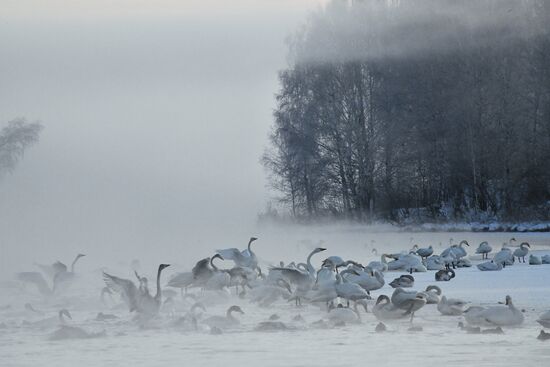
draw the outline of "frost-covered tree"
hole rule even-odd
[[[0,130],[0,177],[12,171],[20,159],[22,158],[26,148],[39,141],[39,135],[43,125],[37,122],[28,123],[25,119],[20,118],[8,122],[7,125]]]

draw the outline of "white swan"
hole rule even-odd
[[[532,265],[540,265],[542,264],[542,260],[538,256],[531,254],[529,257],[529,264]]]
[[[385,255],[386,257],[390,257],[396,259],[386,264],[388,265],[388,270],[403,270],[408,272],[412,274],[413,271],[418,272],[426,272],[427,270],[422,261],[420,257],[412,253],[403,253],[401,254],[397,254]]]
[[[547,328],[550,328],[550,311],[547,311],[541,315],[537,321],[538,323]]]
[[[132,281],[113,276],[104,272],[103,274],[106,285],[116,292],[121,294],[122,297],[131,312],[135,311],[143,315],[152,316],[158,314],[161,305],[162,297],[162,292],[160,284],[161,271],[171,265],[167,264],[160,264],[158,268],[156,285],[157,287],[156,293],[154,297],[147,292],[140,291]]]
[[[493,262],[502,264],[503,266],[504,267],[508,265],[513,265],[515,261],[514,255],[513,255],[511,249],[503,246],[499,252],[493,257]]]
[[[227,311],[225,316],[212,316],[204,320],[203,323],[207,325],[212,329],[213,328],[225,329],[236,326],[240,324],[239,320],[233,316],[233,313],[236,312],[241,314],[245,314],[239,306],[234,305],[234,306],[229,307]]]
[[[240,251],[235,248],[231,248],[215,251],[219,254],[225,259],[234,261],[236,266],[243,267],[247,267],[253,269],[257,269],[258,265],[258,261],[256,256],[251,247],[252,242],[256,241],[258,238],[254,237],[250,237],[246,250]]]
[[[378,320],[382,321],[398,319],[404,318],[408,316],[408,313],[392,304],[390,298],[385,295],[380,295],[377,300],[375,305],[373,308],[373,313]]]
[[[433,246],[431,245],[427,248],[419,248],[418,245],[414,245],[416,246],[413,246],[413,250],[416,249],[416,254],[420,256],[423,259],[425,259],[429,257],[433,254]]]
[[[464,314],[463,308],[466,304],[466,302],[459,299],[452,299],[454,298],[447,299],[446,296],[442,296],[440,301],[437,306],[438,311],[443,315],[452,316],[456,316]]]
[[[483,263],[477,265],[477,268],[482,271],[499,271],[503,269],[503,262],[499,262],[497,263],[493,260],[491,261],[490,261]]]
[[[512,302],[512,298],[508,295],[506,299],[505,305],[494,306],[486,308],[479,312],[477,316],[480,320],[484,320],[486,323],[497,326],[513,326],[520,325],[524,320],[524,316],[522,312],[514,306]]]
[[[442,270],[446,268],[445,263],[445,261],[438,255],[433,255],[424,260],[425,267],[426,265],[427,270]]]
[[[530,247],[529,243],[525,242],[524,242],[522,243],[521,243],[519,248],[514,251],[513,256],[518,258],[518,262],[520,262],[520,257],[523,261],[524,264],[525,262],[525,257],[528,255],[529,251],[527,248],[527,247],[531,248]]]
[[[429,285],[423,293],[426,295],[427,304],[438,304],[440,301],[440,297],[442,293],[441,289],[437,286],[433,285]]]
[[[486,259],[488,258],[488,254],[492,251],[492,247],[489,245],[487,241],[482,241],[484,242],[481,242],[476,250],[477,255],[478,254],[482,254],[482,259]]]
[[[427,300],[425,294],[421,292],[411,291],[406,291],[402,288],[396,288],[391,297],[391,302],[397,307],[401,309],[406,311],[411,314],[411,323],[415,312],[426,305]]]

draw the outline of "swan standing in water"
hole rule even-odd
[[[531,248],[530,247],[529,243],[525,242],[524,242],[522,243],[521,243],[519,248],[514,251],[513,256],[518,258],[518,262],[520,262],[520,257],[523,261],[524,264],[525,262],[525,257],[528,255],[529,251],[527,248],[527,247]]]
[[[478,254],[482,254],[482,259],[488,259],[488,254],[492,251],[492,247],[489,245],[487,241],[482,241],[484,242],[481,242],[476,250],[477,255]]]
[[[156,293],[154,297],[147,292],[141,292],[132,281],[113,276],[104,272],[103,274],[106,285],[116,292],[121,294],[122,297],[131,312],[135,311],[146,316],[153,316],[158,314],[161,305],[162,297],[162,292],[160,284],[161,271],[171,265],[167,264],[160,264],[158,268],[156,285],[157,287]]]
[[[209,317],[202,322],[207,325],[212,329],[213,328],[225,329],[236,326],[240,324],[239,320],[233,316],[234,311],[241,314],[244,314],[243,310],[238,306],[234,305],[229,307],[227,311],[225,316],[213,316]]]

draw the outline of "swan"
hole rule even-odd
[[[519,325],[524,322],[524,317],[523,313],[514,306],[512,302],[512,299],[508,294],[505,299],[505,305],[501,305],[489,307],[483,310],[479,313],[479,317],[483,319],[488,323],[492,325],[499,326],[514,326]]]
[[[397,307],[410,313],[412,322],[414,315],[414,313],[424,306],[427,301],[426,296],[422,292],[410,291],[406,291],[402,288],[396,288],[391,297],[391,302]]]
[[[437,306],[438,311],[443,315],[450,316],[458,316],[463,314],[463,308],[466,304],[466,302],[459,299],[452,299],[454,298],[447,299],[446,296],[442,296],[440,301]]]
[[[427,270],[442,270],[446,268],[445,263],[445,261],[438,255],[433,255],[424,260],[425,267],[426,265]]]
[[[396,255],[395,254],[389,255],[384,256],[389,257],[396,259],[387,264],[389,270],[404,270],[412,274],[413,271],[420,272],[426,272],[427,270],[423,263],[420,257],[412,253],[405,253]]]
[[[400,287],[405,288],[409,288],[413,286],[414,284],[414,277],[411,275],[401,275],[400,277],[395,279],[391,282],[389,284],[392,288],[396,288]]]
[[[381,257],[381,261],[372,261],[365,267],[372,269],[372,270],[376,270],[380,272],[386,272],[388,269],[388,264],[386,260],[386,254],[382,254]]]
[[[441,289],[437,286],[433,285],[429,285],[423,293],[425,294],[427,300],[426,304],[438,304],[440,301],[440,297],[442,293]]]
[[[221,255],[223,259],[230,260],[234,261],[235,265],[241,267],[245,267],[253,269],[258,269],[258,262],[256,254],[252,251],[251,247],[252,243],[258,239],[257,237],[250,237],[246,250],[240,251],[235,248],[231,248],[220,250],[216,250],[217,253]]]
[[[213,316],[209,317],[202,322],[207,325],[212,329],[214,328],[225,329],[236,326],[240,324],[239,320],[233,316],[234,311],[241,314],[244,314],[243,310],[239,306],[233,305],[227,309],[225,316]]]
[[[550,264],[550,255],[546,254],[548,255],[543,255],[541,258],[542,265],[543,264]]]
[[[79,327],[66,325],[61,325],[58,330],[54,332],[49,336],[49,340],[56,341],[56,340],[77,339],[86,339],[102,337],[107,336],[105,331],[94,333],[90,333]]]
[[[104,272],[103,274],[106,285],[116,292],[120,294],[127,305],[130,312],[136,311],[140,314],[151,316],[158,314],[161,305],[162,297],[162,292],[160,284],[161,271],[171,265],[167,264],[160,264],[158,268],[156,285],[157,287],[156,293],[154,297],[147,292],[140,292],[133,282],[129,280],[116,277]]]
[[[503,264],[504,262],[500,263],[502,262],[495,263],[494,260],[493,260],[483,263],[477,265],[477,268],[482,271],[499,271],[503,269]]]
[[[416,246],[413,246],[413,250],[416,249],[416,254],[420,256],[423,259],[425,259],[429,257],[433,254],[433,246],[430,245],[428,248],[419,248],[418,245],[414,245]]]
[[[453,266],[454,269],[457,265],[457,262],[462,258],[467,256],[467,251],[461,246],[464,245],[469,246],[469,244],[466,240],[462,240],[458,245],[452,245],[443,251],[440,256],[445,259],[447,267]]]
[[[514,256],[511,251],[510,248],[506,247],[503,246],[499,252],[493,257],[493,262],[502,264],[504,268],[507,265],[513,265],[515,260]]]
[[[550,328],[550,311],[547,311],[541,315],[537,321],[540,324],[545,327]]]
[[[198,331],[199,327],[198,326],[198,321],[201,317],[203,313],[198,313],[197,310],[201,310],[206,313],[206,307],[200,302],[195,302],[191,307],[187,313],[183,316],[178,318],[172,325],[180,329],[187,330],[191,330]]]
[[[64,290],[67,289],[74,280],[76,275],[75,270],[75,266],[78,260],[86,255],[78,253],[71,264],[70,271],[67,271],[67,266],[59,262],[58,268],[63,270],[57,272],[54,277],[54,289],[53,287],[54,292],[60,289]]]
[[[520,244],[520,247],[513,252],[513,256],[518,258],[518,262],[520,262],[520,257],[523,261],[524,264],[525,262],[525,256],[527,256],[529,252],[529,250],[525,247],[530,247],[529,243],[525,242],[524,242]]]
[[[181,273],[177,273],[171,277],[167,284],[167,286],[180,289],[181,293],[183,293],[184,288],[186,294],[189,286],[193,285],[194,280],[193,273],[191,272],[179,272]]]
[[[42,296],[47,297],[51,297],[54,293],[53,289],[55,286],[51,288],[50,287],[47,282],[44,278],[41,273],[37,272],[21,272],[16,274],[16,278],[20,281],[25,283],[29,283],[34,285]]]
[[[467,323],[473,325],[487,325],[487,323],[482,314],[482,312],[486,310],[486,308],[485,307],[477,306],[471,306],[463,312],[464,317]]]
[[[345,279],[350,282],[355,283],[361,286],[365,290],[369,293],[372,291],[380,289],[384,286],[385,282],[383,274],[379,271],[370,269],[367,267],[362,271],[358,271],[358,269],[355,269],[359,275],[354,274],[350,273],[345,276]]]
[[[542,264],[542,260],[538,256],[531,254],[529,258],[529,264],[532,265],[540,265]]]
[[[453,269],[449,269],[447,270],[440,270],[435,273],[435,280],[438,281],[449,281],[455,277],[455,272]]]
[[[362,322],[357,303],[356,302],[353,309],[349,308],[344,308],[342,304],[338,304],[338,306],[329,310],[329,312],[326,316],[326,319],[333,323],[360,323]],[[365,307],[366,312],[366,306],[364,305],[362,306]]]
[[[223,270],[218,269],[214,263],[214,259],[218,258],[224,260],[220,254],[216,254],[211,257],[209,262],[212,269],[211,275],[208,279],[204,285],[204,288],[208,290],[221,290],[231,285],[231,277],[229,271]]]
[[[488,254],[492,251],[492,247],[489,245],[487,241],[482,241],[484,242],[481,242],[476,250],[477,255],[478,254],[482,254],[482,259],[486,259],[488,258]]]
[[[404,318],[404,317],[408,316],[408,313],[399,308],[392,304],[389,297],[385,295],[380,295],[377,300],[373,308],[373,313],[378,320],[381,321],[391,320]]]
[[[546,340],[550,339],[550,333],[547,333],[543,330],[542,329],[537,337],[538,340]]]
[[[268,283],[258,286],[250,290],[249,294],[250,298],[250,302],[254,303],[258,303],[262,307],[267,307],[271,305],[280,298],[286,299],[288,300],[292,295],[292,291],[289,283],[283,279],[278,279],[276,284],[272,284]]]
[[[369,294],[360,286],[358,284],[354,283],[347,282],[344,277],[344,275],[350,273],[357,275],[359,274],[353,269],[347,269],[336,275],[336,282],[334,288],[338,297],[342,298],[347,300],[349,305],[349,301],[357,301],[370,298]]]
[[[287,267],[272,267],[269,272],[274,271],[280,272],[283,277],[290,283],[296,285],[295,294],[296,305],[300,304],[301,297],[305,296],[314,284],[316,276],[316,272],[315,268],[311,263],[311,258],[318,253],[326,250],[326,248],[317,247],[308,255],[306,263],[306,271],[302,271],[295,268]]]
[[[27,324],[41,329],[45,329],[61,325],[67,324],[67,319],[64,318],[72,319],[70,312],[66,309],[62,309],[58,311],[57,316],[53,316],[40,320],[30,323]]]

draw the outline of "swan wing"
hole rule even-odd
[[[238,263],[244,260],[244,257],[242,253],[236,248],[230,248],[226,249],[216,250],[216,254],[217,253],[222,256],[224,260],[231,260]]]
[[[17,279],[24,282],[30,283],[35,285],[40,293],[45,296],[53,294],[52,292],[43,276],[38,272],[22,272],[17,274]]]
[[[123,299],[128,306],[131,312],[137,309],[138,303],[138,290],[133,282],[127,279],[123,279],[106,273],[103,273],[105,283],[109,288],[118,293],[121,294]]]

